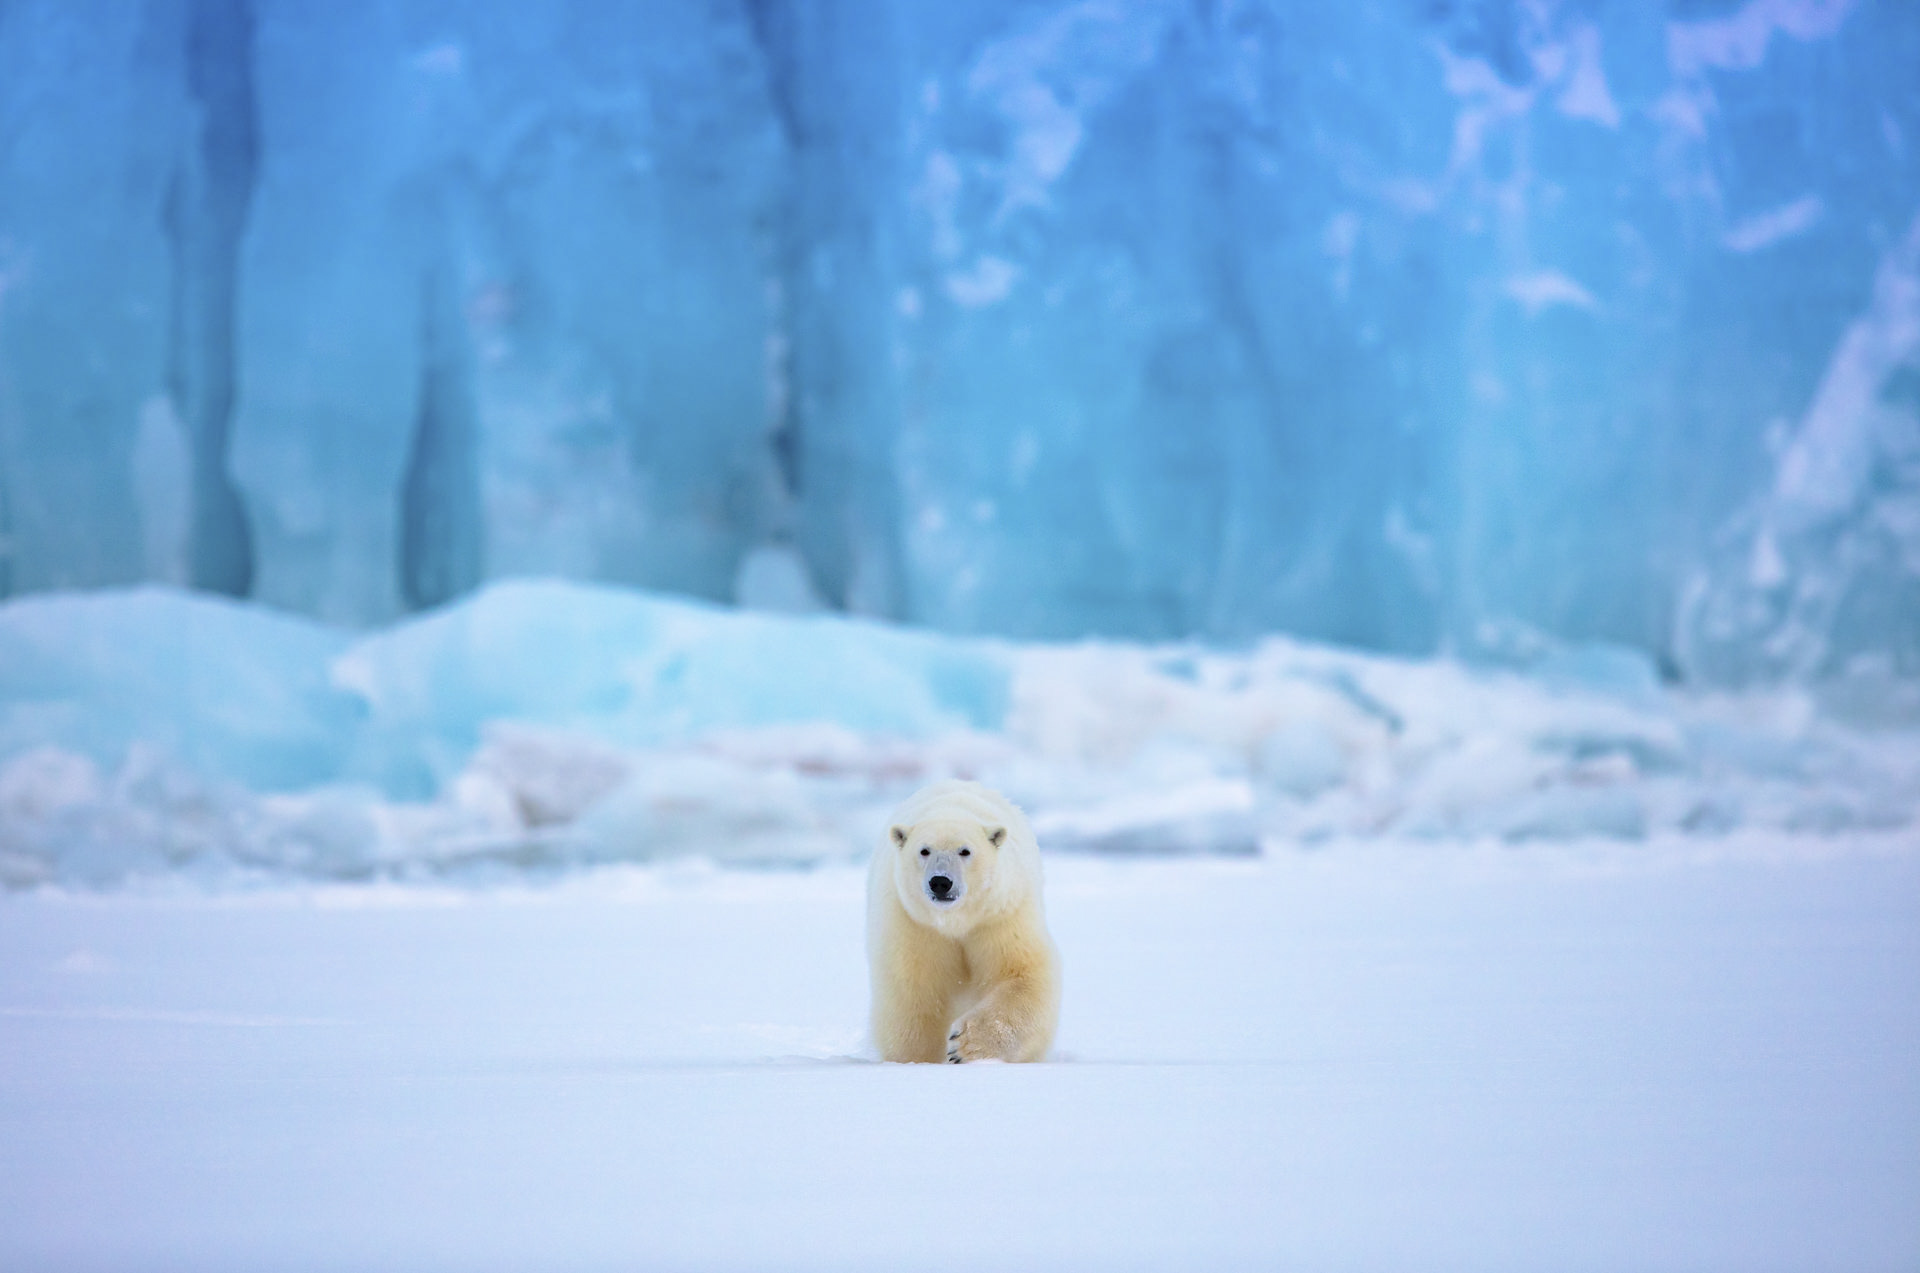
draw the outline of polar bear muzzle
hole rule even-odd
[[[928,899],[937,907],[948,907],[959,903],[966,894],[966,881],[959,854],[949,850],[934,851],[929,847],[922,847],[921,854],[923,885]]]

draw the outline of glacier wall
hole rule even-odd
[[[1700,682],[1836,678],[1868,687],[1920,672],[1920,9],[1902,0],[1326,0],[996,0],[946,7],[865,0],[527,4],[452,0],[8,0],[0,5],[0,593],[152,580],[190,584],[356,625],[447,602],[496,577],[549,573],[770,606],[888,616],[955,632],[1242,639],[1274,631],[1392,650],[1531,658],[1555,641],[1621,642]]]

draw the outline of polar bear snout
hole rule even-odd
[[[965,881],[956,855],[948,850],[930,854],[923,861],[923,876],[927,896],[937,906],[951,906],[958,903],[965,894]]]

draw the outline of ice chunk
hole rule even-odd
[[[9,602],[0,612],[0,756],[53,745],[108,767],[118,766],[136,744],[158,748],[197,774],[263,791],[307,787],[339,775],[362,707],[328,681],[328,661],[350,646],[348,634],[255,607],[152,588],[121,593],[37,595]]]
[[[622,591],[551,582],[522,581],[496,585],[460,606],[357,642],[333,659],[331,679],[365,707],[352,769],[397,790],[426,796],[461,770],[489,721],[502,719],[580,731],[630,747],[682,741],[708,731],[823,720],[863,733],[923,737],[961,729],[997,729],[1006,709],[1008,669],[996,647],[832,617],[814,619],[727,612]]]
[[[1347,775],[1347,757],[1334,732],[1324,721],[1309,718],[1290,720],[1280,725],[1259,744],[1257,768],[1263,779],[1274,788],[1297,798],[1308,799],[1340,785]]]
[[[496,584],[452,607],[364,637],[270,611],[163,589],[22,598],[0,606],[0,877],[13,886],[56,880],[107,886],[135,874],[260,872],[322,878],[481,876],[682,854],[758,864],[856,856],[868,850],[888,808],[921,784],[949,775],[983,779],[1024,804],[1052,849],[1118,853],[1248,852],[1341,837],[1389,835],[1523,840],[1725,833],[1753,827],[1858,832],[1911,828],[1920,814],[1920,742],[1909,729],[1842,725],[1813,691],[1701,695],[1658,681],[1640,655],[1587,647],[1537,652],[1529,671],[1391,659],[1276,639],[1237,652],[1194,645],[1026,645],[945,637],[837,617],[743,613],[622,590],[551,581]]]

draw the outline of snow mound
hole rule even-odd
[[[165,589],[31,597],[0,606],[0,882],[16,887],[54,881],[104,886],[152,874],[334,878],[494,875],[688,854],[741,863],[807,863],[861,855],[891,804],[918,785],[946,775],[981,778],[1026,805],[1047,848],[1119,853],[1246,853],[1337,837],[1395,835],[1516,841],[1776,828],[1819,833],[1913,827],[1920,790],[1920,734],[1910,722],[1859,727],[1835,719],[1806,691],[1699,696],[1662,684],[1639,655],[1607,648],[1562,648],[1519,670],[1391,659],[1275,638],[1234,652],[1187,645],[1029,645],[945,637],[841,617],[756,615],[586,584],[512,581],[388,630],[361,636],[258,608]]]

